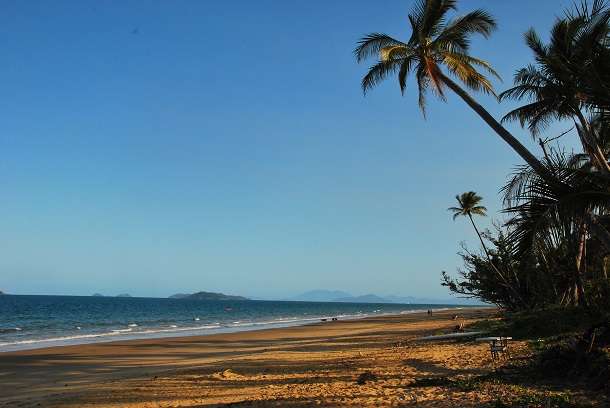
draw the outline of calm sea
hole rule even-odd
[[[203,301],[179,299],[149,298],[130,298],[63,296],[25,296],[1,295],[0,300],[0,352],[72,344],[78,344],[129,339],[195,335],[307,324],[325,318],[351,319],[384,314],[412,313],[416,311],[457,307],[450,305],[420,305],[269,301]]]

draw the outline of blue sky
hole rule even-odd
[[[461,264],[456,252],[461,241],[476,245],[471,227],[463,220],[453,222],[446,210],[455,194],[472,189],[483,195],[492,216],[500,218],[498,189],[519,158],[453,95],[446,104],[430,99],[427,121],[418,112],[413,83],[403,98],[393,80],[363,97],[358,84],[368,65],[356,65],[351,52],[359,36],[378,30],[402,38],[409,34],[406,17],[411,1],[300,1],[155,1],[108,2],[82,1],[4,1],[0,7],[0,82],[2,87],[0,133],[0,289],[13,293],[58,294],[123,293],[144,296],[165,296],[176,292],[208,290],[258,297],[280,298],[315,288],[342,289],[356,294],[369,293],[448,297],[439,283],[441,270],[453,271]],[[568,1],[502,1],[462,0],[460,11],[484,6],[498,18],[500,27],[491,40],[475,40],[472,54],[491,61],[505,80],[498,88],[509,87],[514,70],[531,61],[521,34],[534,24],[543,34]],[[498,117],[511,107],[481,96],[483,103]],[[532,146],[527,132],[511,125],[520,139]]]

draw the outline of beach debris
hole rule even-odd
[[[238,379],[243,377],[239,374],[230,369],[225,369],[224,371],[215,373],[211,376],[217,379],[221,379],[225,380],[232,379]]]
[[[329,319],[323,318],[319,320],[323,321],[321,322],[325,322]]]
[[[338,318],[336,317],[334,317],[330,320],[334,321],[338,321]]]
[[[376,381],[378,378],[373,372],[369,371],[365,371],[358,376],[356,383],[359,385],[363,385],[367,383],[368,382]]]
[[[467,337],[472,337],[486,332],[482,331],[473,331],[471,332],[467,332],[453,333],[438,335],[427,336],[419,338],[416,340],[425,341],[431,341],[444,340],[460,338]]]

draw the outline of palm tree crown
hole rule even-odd
[[[455,197],[459,204],[459,207],[451,207],[447,210],[453,212],[453,220],[460,216],[470,216],[475,215],[486,216],[487,208],[481,205],[482,197],[478,196],[475,192],[472,191],[460,194]]]
[[[465,15],[447,21],[446,16],[449,11],[456,9],[456,0],[417,0],[415,7],[409,17],[412,33],[407,43],[397,40],[385,34],[373,33],[361,38],[354,52],[358,61],[377,56],[378,60],[369,70],[362,80],[362,87],[365,92],[393,73],[397,73],[401,90],[404,94],[409,73],[414,72],[419,91],[419,104],[425,116],[426,91],[430,88],[443,100],[445,86],[456,94],[478,115],[520,156],[543,177],[551,183],[554,179],[543,164],[516,138],[507,130],[464,89],[442,71],[443,66],[470,89],[487,93],[494,93],[493,88],[488,78],[476,69],[481,69],[497,77],[496,73],[487,62],[469,55],[470,37],[474,34],[480,34],[487,38],[496,27],[495,20],[485,10],[476,10]]]
[[[527,125],[534,135],[545,128],[553,120],[570,119],[580,115],[582,110],[603,107],[605,101],[599,101],[590,89],[603,89],[607,95],[607,86],[596,83],[592,86],[592,81],[605,80],[607,85],[610,75],[610,51],[607,46],[610,33],[610,11],[602,1],[595,1],[590,10],[584,2],[581,8],[563,18],[559,18],[552,27],[549,43],[545,44],[532,28],[524,34],[526,43],[533,53],[536,63],[528,66],[517,71],[514,78],[514,86],[500,94],[500,99],[529,99],[530,103],[513,110],[506,115],[503,120],[519,120],[522,126]]]
[[[377,63],[371,67],[362,80],[362,88],[365,93],[390,75],[397,73],[401,92],[405,92],[408,75],[414,71],[419,91],[419,105],[425,115],[426,91],[430,88],[444,100],[444,76],[441,70],[441,65],[466,85],[470,90],[493,93],[493,88],[489,80],[476,69],[479,68],[497,77],[498,75],[487,62],[469,55],[470,37],[474,34],[480,34],[487,38],[496,27],[495,21],[485,10],[475,10],[465,15],[446,21],[446,14],[451,10],[456,10],[456,0],[419,0],[408,17],[413,32],[407,42],[403,42],[381,33],[371,33],[360,40],[354,52],[358,63],[373,56],[378,58]]]

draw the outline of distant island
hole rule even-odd
[[[123,294],[119,294],[115,296],[118,297],[124,297],[122,298],[128,297],[126,298],[133,297],[130,294],[124,293]]]
[[[5,293],[2,291],[0,291],[0,295],[4,295]]]
[[[241,296],[227,295],[220,293],[218,293],[201,291],[196,293],[190,294],[183,294],[181,293],[170,296],[170,298],[177,299],[197,300],[212,301],[226,301],[224,300],[238,301],[251,300]]]
[[[190,294],[179,293],[177,294],[176,294],[169,296],[169,298],[176,299],[180,299],[185,298],[191,296]]]
[[[97,297],[103,297],[103,295],[99,293],[95,293],[92,295],[90,296]]]

